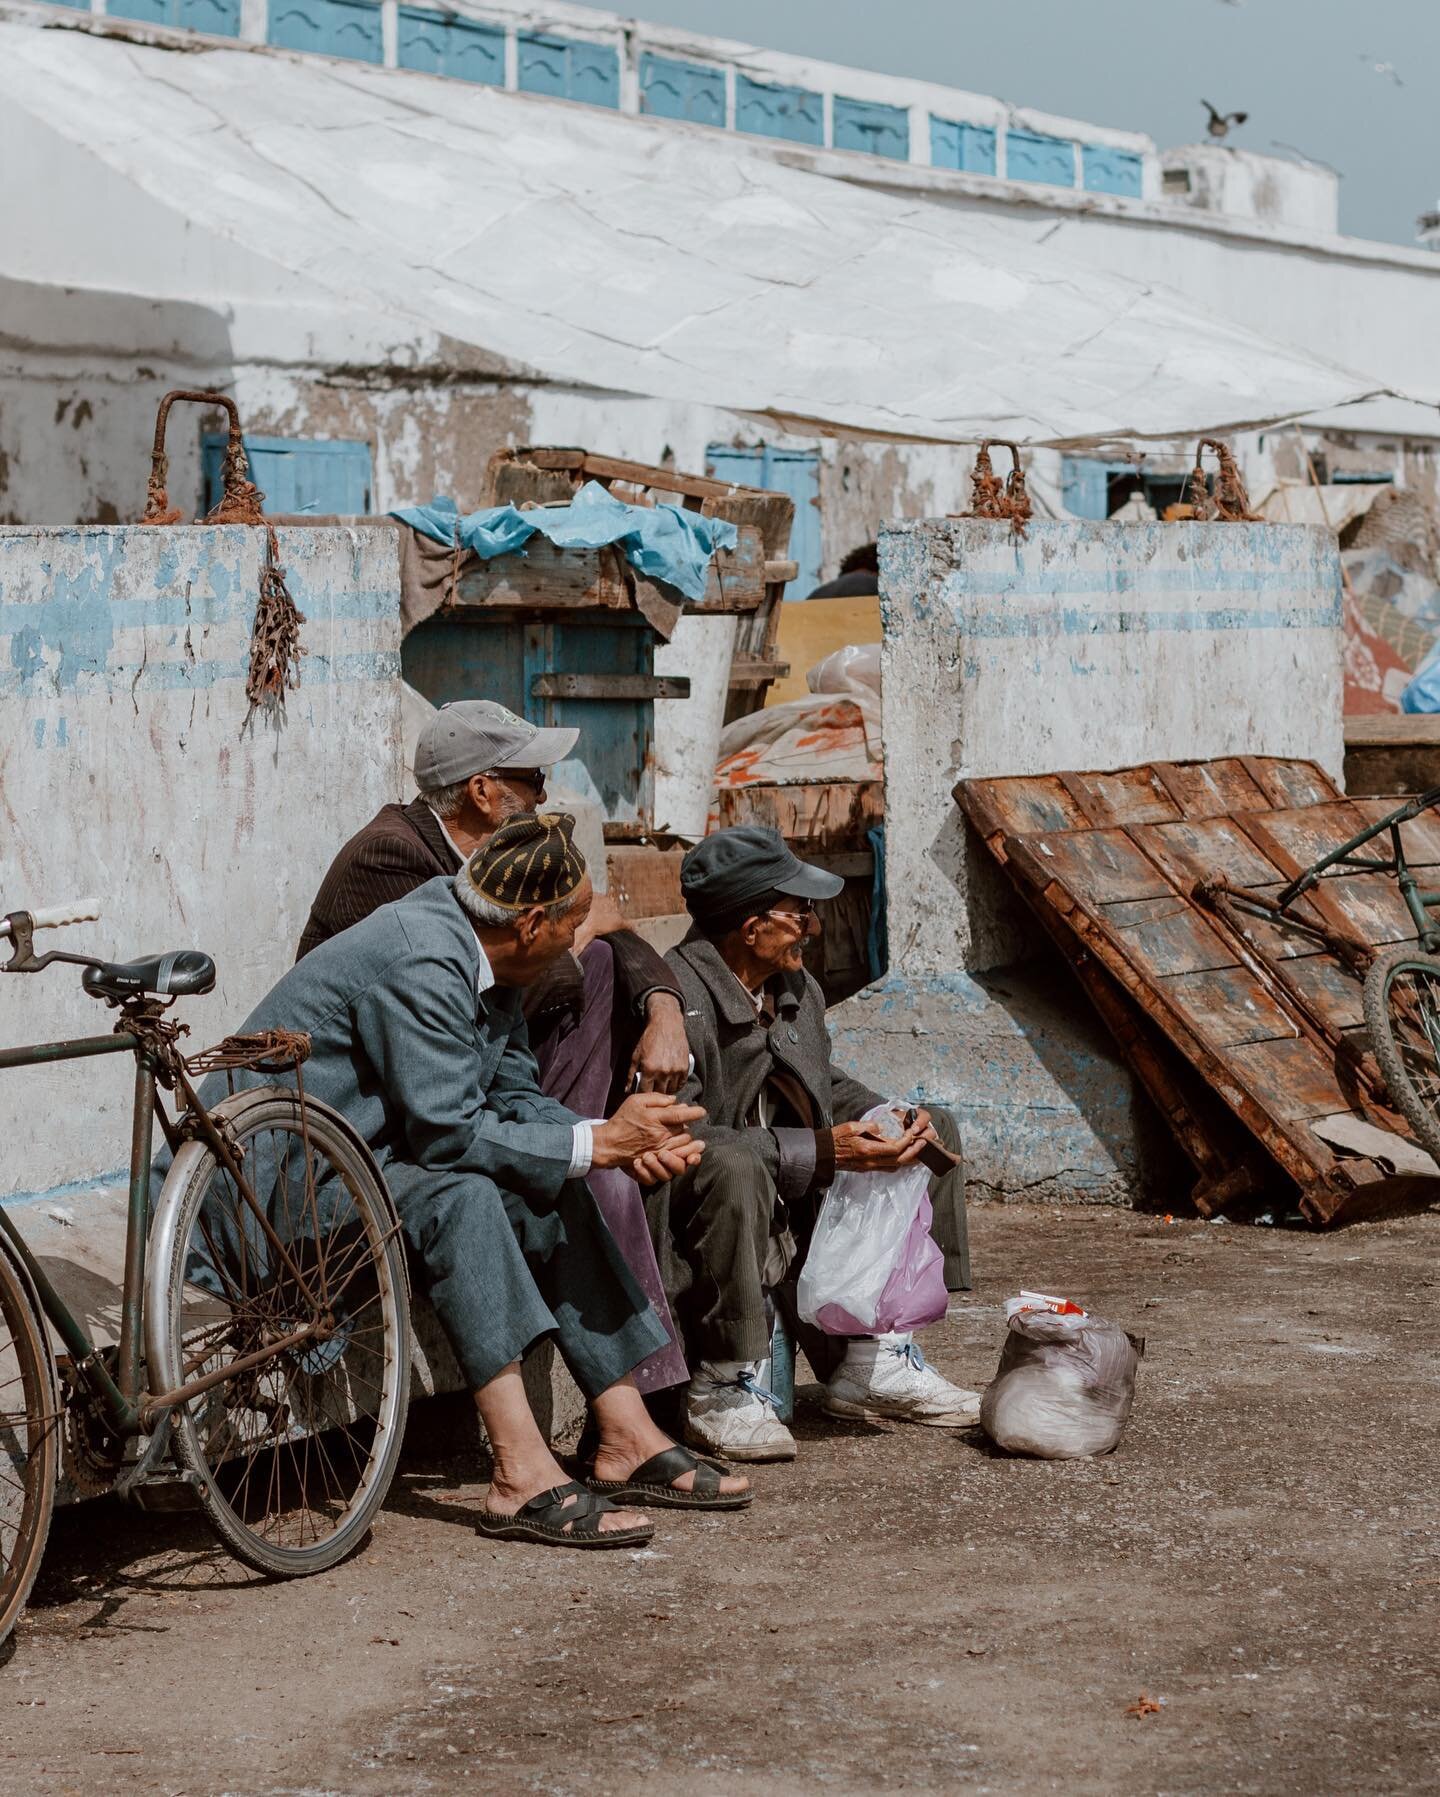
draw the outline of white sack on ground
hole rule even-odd
[[[53,130],[194,223],[332,291],[348,306],[379,306],[500,357],[514,375],[928,440],[969,442],[987,434],[1035,443],[1199,435],[1345,405],[1375,391],[1375,383],[1220,320],[1173,291],[1095,272],[946,205],[863,188],[785,165],[733,134],[714,135],[414,73],[196,45],[178,79],[174,52],[80,34],[0,24],[0,99],[36,121],[35,177]]]
[[[1011,1316],[997,1374],[983,1396],[980,1423],[992,1440],[1011,1453],[1046,1458],[1086,1457],[1109,1452],[1118,1444],[1132,1405],[1136,1372],[1143,1344],[1113,1323],[1085,1313],[1063,1315],[1042,1309],[1021,1308]]]

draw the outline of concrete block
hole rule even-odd
[[[1041,960],[988,974],[889,975],[828,1013],[838,1064],[897,1101],[946,1107],[956,1114],[962,1133],[967,1188],[973,1196],[1126,1206],[1169,1183],[1179,1200],[1194,1180],[1181,1166],[1166,1131],[1100,1022],[1064,967]]]
[[[1116,767],[1147,760],[1254,754],[1313,758],[1338,779],[1343,761],[1341,587],[1335,538],[1318,527],[1222,524],[1129,525],[1034,522],[1021,541],[1003,523],[945,519],[888,525],[881,533],[888,918],[891,964],[915,975],[999,966],[1029,951],[1034,941],[1011,890],[967,831],[951,795],[959,778]]]
[[[265,539],[247,528],[0,528],[0,911],[96,894],[103,920],[46,937],[45,945],[121,959],[191,945],[212,954],[219,970],[215,993],[181,1004],[196,1047],[225,1035],[290,963],[317,884],[338,845],[401,788],[398,569],[392,532],[339,529],[279,530],[279,555],[304,621],[300,690],[288,694],[283,725],[247,719],[244,685]],[[0,1081],[0,1195],[48,1192],[117,1172],[127,1159],[132,1066],[119,1057],[7,1073]],[[77,970],[57,967],[37,976],[0,979],[0,1044],[108,1032],[112,1015],[81,991]]]

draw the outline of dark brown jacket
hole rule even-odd
[[[297,961],[326,939],[363,920],[380,907],[403,897],[437,875],[457,872],[459,859],[430,807],[419,798],[407,805],[387,804],[341,848],[322,881],[299,945]],[[678,984],[661,957],[633,931],[619,931],[606,938],[614,954],[617,1001],[639,1017],[647,998],[658,989],[678,993]],[[578,1005],[582,982],[572,959],[556,979],[546,981],[543,995],[527,996],[526,1013],[536,1023]]]

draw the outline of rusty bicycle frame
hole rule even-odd
[[[4,1207],[0,1207],[0,1233],[31,1279],[42,1308],[71,1356],[73,1376],[84,1385],[120,1441],[148,1434],[157,1448],[169,1438],[164,1424],[175,1407],[307,1341],[326,1339],[332,1319],[316,1305],[321,1317],[218,1370],[156,1395],[145,1390],[141,1376],[141,1349],[154,1130],[156,1122],[172,1152],[193,1135],[203,1138],[232,1180],[267,1241],[301,1293],[314,1302],[314,1294],[254,1192],[227,1137],[201,1102],[173,1045],[181,1027],[164,1021],[165,1002],[141,996],[120,1001],[121,1021],[111,1035],[77,1038],[0,1050],[0,1069],[45,1065],[115,1053],[131,1053],[136,1060],[120,1334],[113,1376],[102,1354],[57,1291]],[[97,968],[105,962],[60,951],[35,955],[31,914],[19,911],[3,918],[14,949],[0,973],[37,973],[54,961]],[[157,1087],[174,1085],[185,1107],[172,1122],[159,1100]]]

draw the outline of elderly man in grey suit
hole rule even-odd
[[[631,1505],[728,1509],[750,1502],[748,1481],[670,1441],[651,1421],[630,1373],[668,1339],[582,1183],[592,1168],[637,1166],[642,1180],[666,1179],[697,1164],[703,1148],[688,1129],[704,1112],[661,1093],[635,1093],[606,1121],[579,1118],[540,1092],[520,1010],[521,989],[570,945],[590,903],[590,883],[567,816],[521,815],[505,825],[452,877],[441,875],[320,945],[288,972],[242,1026],[247,1032],[278,1027],[310,1033],[306,1091],[340,1111],[371,1146],[394,1198],[413,1257],[473,1394],[494,1454],[493,1482],[478,1528],[482,1534],[576,1547],[632,1545],[654,1532]],[[542,1337],[552,1337],[592,1407],[600,1443],[587,1482],[568,1481],[538,1430],[521,1382],[520,1357]]]

